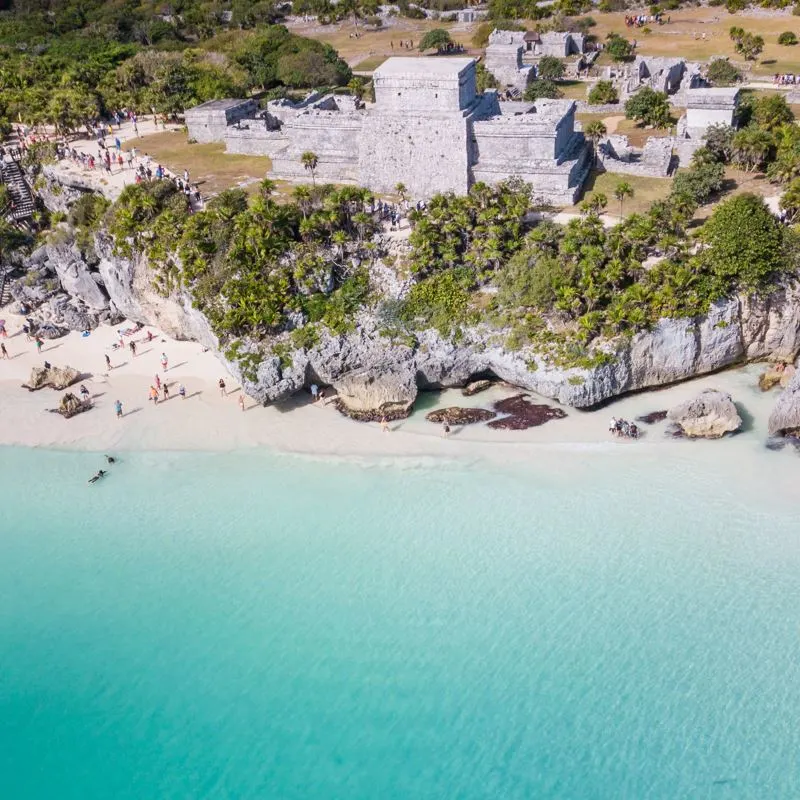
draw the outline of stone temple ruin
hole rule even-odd
[[[566,32],[551,32],[539,34],[530,32],[495,29],[490,35],[485,53],[484,65],[502,87],[511,87],[523,91],[536,74],[534,62],[524,63],[523,58],[537,58],[543,56],[552,56],[563,58],[573,55],[583,55],[585,47],[585,38],[583,34]]]
[[[307,181],[311,177],[301,162],[302,152],[313,151],[318,159],[315,175],[321,181],[358,184],[380,193],[392,193],[398,181],[404,183],[411,197],[424,198],[440,192],[465,193],[476,180],[494,184],[514,176],[532,184],[534,196],[558,206],[574,203],[591,166],[591,151],[582,133],[575,129],[575,101],[565,100],[542,100],[535,103],[500,103],[495,91],[476,92],[475,60],[467,58],[430,57],[426,58],[393,57],[374,72],[375,103],[366,105],[347,95],[312,96],[300,104],[272,100],[264,111],[257,111],[252,101],[212,101],[185,112],[190,139],[224,143],[228,152],[270,156],[273,166],[272,177]]]

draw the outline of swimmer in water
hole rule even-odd
[[[100,469],[93,477],[88,480],[88,484],[92,484],[96,482],[101,478],[105,476],[106,471]]]

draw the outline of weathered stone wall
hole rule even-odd
[[[374,113],[366,117],[360,144],[360,182],[378,192],[392,192],[397,182],[403,182],[413,197],[427,198],[439,192],[452,191],[463,195],[468,189],[468,121],[464,114],[429,116],[383,113]]]
[[[206,103],[185,111],[185,117],[189,138],[201,143],[223,143],[228,126],[254,114],[257,108],[256,102],[250,100],[219,100]]]
[[[365,116],[357,113],[307,111],[291,119],[284,125],[282,132],[289,143],[287,147],[273,153],[273,172],[277,177],[292,179],[300,178],[309,179],[309,174],[301,162],[302,154],[308,150],[316,154],[319,163],[314,173],[320,180],[338,182],[358,182],[360,178],[358,141],[361,137]]]
[[[257,156],[273,156],[288,146],[289,140],[282,131],[268,131],[261,121],[253,120],[250,125],[240,127],[232,126],[227,129],[224,139],[226,146],[226,152],[230,153]]]

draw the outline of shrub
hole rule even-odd
[[[707,78],[714,86],[729,86],[742,81],[742,74],[737,68],[726,59],[718,58],[711,61],[707,71]]]
[[[549,80],[536,79],[527,86],[524,95],[524,100],[531,102],[540,99],[558,99],[563,97],[563,93],[554,82]]]
[[[798,44],[798,37],[794,32],[790,31],[784,31],[779,35],[778,40],[778,45],[788,46],[792,46]]]
[[[563,62],[558,58],[554,56],[550,56],[546,55],[541,57],[537,69],[537,77],[541,79],[553,81],[563,78],[565,70]]]
[[[625,105],[625,113],[626,117],[651,127],[666,127],[670,121],[670,108],[667,96],[664,92],[658,92],[648,87],[644,87],[628,99]]]
[[[600,80],[593,86],[588,95],[588,103],[595,105],[604,105],[618,102],[619,98],[617,91],[611,81]]]
[[[608,34],[605,50],[614,61],[618,62],[630,60],[633,55],[633,46],[631,42],[615,33]]]
[[[759,196],[748,193],[733,198],[721,204],[702,227],[699,237],[709,246],[702,254],[702,259],[711,269],[717,278],[728,288],[754,290],[764,286],[783,268],[783,231],[779,222]]]
[[[700,204],[705,204],[717,193],[721,190],[724,177],[724,166],[721,162],[694,165],[689,170],[680,172],[674,177],[672,193],[676,195],[687,195]]]
[[[429,31],[424,35],[419,44],[419,49],[421,52],[429,49],[435,49],[440,50],[445,48],[453,43],[449,33],[445,29],[437,28]]]

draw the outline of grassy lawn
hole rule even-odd
[[[589,84],[585,82],[576,80],[562,80],[557,82],[560,90],[563,94],[564,98],[576,100],[586,100],[587,98]]]
[[[208,196],[234,186],[245,184],[254,184],[264,178],[271,167],[269,158],[241,155],[225,154],[223,144],[189,144],[185,133],[167,131],[142,137],[131,142],[141,154],[148,153],[155,163],[161,163],[177,174],[182,174],[183,170],[188,170],[192,181],[198,183],[204,196]]]
[[[585,186],[582,200],[590,199],[594,195],[598,193],[605,194],[608,199],[607,212],[615,216],[619,216],[619,203],[614,197],[614,191],[617,185],[626,181],[634,189],[634,196],[625,200],[623,206],[623,214],[640,213],[647,210],[654,201],[665,198],[671,190],[672,182],[671,178],[655,178],[616,174],[605,172],[599,173],[593,170]],[[579,210],[577,205],[564,210],[573,212]]]
[[[598,25],[590,31],[603,41],[609,32],[615,32],[637,42],[637,52],[648,55],[682,57],[689,61],[705,61],[714,56],[726,56],[757,78],[780,72],[800,72],[800,46],[788,47],[777,45],[779,33],[788,30],[798,31],[798,18],[790,15],[777,17],[750,16],[746,13],[731,15],[722,7],[700,7],[696,8],[684,8],[665,13],[671,20],[668,24],[652,26],[651,34],[644,34],[641,29],[627,29],[624,23],[625,12],[611,14],[591,13]],[[739,26],[764,38],[765,48],[758,61],[746,63],[735,51],[728,32],[731,26]]]
[[[363,67],[363,63],[379,57],[402,56],[420,56],[417,46],[426,32],[435,28],[443,28],[449,30],[454,42],[463,44],[465,48],[470,47],[474,26],[459,25],[432,20],[414,20],[398,17],[393,19],[390,27],[375,30],[358,27],[359,37],[353,38],[354,28],[351,20],[325,26],[320,25],[316,22],[295,22],[287,26],[294,33],[316,39],[332,45],[343,59],[359,70],[367,70],[376,68],[378,64]],[[413,43],[413,49],[399,47],[401,41]]]
[[[372,72],[386,61],[387,57],[382,55],[373,55],[375,56],[370,56],[356,64],[353,69],[358,72]]]

